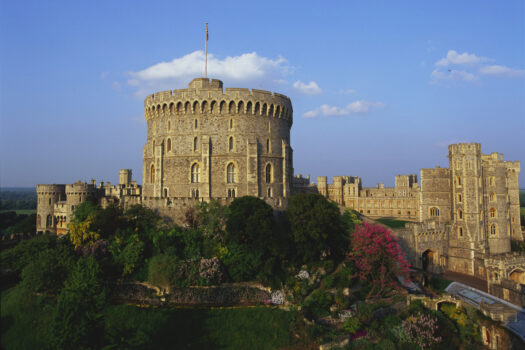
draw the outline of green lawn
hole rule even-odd
[[[116,349],[127,348],[154,349],[274,349],[297,344],[291,332],[298,318],[297,311],[286,311],[275,308],[263,307],[253,307],[214,309],[190,309],[144,308],[126,305],[112,305],[107,307],[104,314],[106,343]],[[51,307],[35,296],[29,298],[22,296],[15,287],[1,293],[1,349],[34,349],[43,348],[45,344],[46,326],[50,323]]]
[[[34,214],[36,213],[36,209],[14,209],[10,210],[0,210],[0,213],[10,212],[14,211],[15,213],[19,215],[23,214],[27,215]]]
[[[394,228],[404,228],[407,221],[397,220],[393,219],[389,219],[381,218],[382,219],[377,219],[375,220],[389,227]]]

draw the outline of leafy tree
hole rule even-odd
[[[172,254],[160,254],[152,257],[148,265],[148,280],[153,284],[164,288],[165,289],[169,290],[170,287],[176,285],[176,279],[179,277],[177,271],[179,267],[179,259],[176,255]]]
[[[102,348],[104,332],[103,311],[106,304],[107,296],[106,287],[103,282],[100,268],[96,260],[92,257],[79,259],[58,298],[58,302],[54,311],[51,333],[52,344],[54,348],[65,349],[79,349]]]
[[[8,227],[4,232],[8,234],[17,233],[34,233],[36,230],[36,214],[29,215],[16,215],[16,217],[14,225]]]
[[[122,267],[123,275],[125,276],[130,275],[140,266],[144,259],[144,251],[145,243],[141,241],[138,234],[133,234],[126,239],[125,245],[121,246],[115,246],[115,245],[111,248],[115,261]]]
[[[261,252],[250,249],[246,246],[240,244],[232,243],[227,246],[225,253],[220,258],[226,267],[231,278],[236,282],[251,280],[255,278],[262,264],[262,256]]]
[[[230,271],[230,275],[235,279],[242,277],[247,278],[255,273],[262,281],[268,281],[283,269],[282,263],[286,256],[289,244],[285,233],[281,231],[276,223],[272,207],[262,200],[255,197],[246,196],[234,200],[230,206],[230,212],[226,224],[226,240],[229,253],[223,261]],[[254,259],[246,262],[249,268],[244,269],[231,265],[239,263],[247,259]]]
[[[224,243],[225,237],[224,237],[226,226],[226,222],[230,212],[230,208],[226,206],[222,206],[218,201],[214,200],[208,203],[206,202],[199,203],[197,206],[199,222],[205,236],[210,237]]]
[[[75,207],[74,211],[73,212],[73,217],[71,221],[71,222],[80,223],[84,221],[90,216],[95,216],[97,212],[101,210],[100,206],[97,205],[91,201],[87,201],[83,203],[82,203]]]
[[[52,294],[58,293],[63,286],[75,262],[75,258],[72,246],[67,241],[61,240],[54,248],[46,249],[39,252],[36,257],[23,268],[21,275],[22,280],[21,287],[27,291],[32,292],[42,292]]]
[[[3,267],[7,267],[16,271],[21,272],[23,268],[35,259],[35,258],[41,251],[49,249],[54,249],[57,243],[57,237],[53,235],[42,235],[31,239],[22,241],[14,247],[1,252],[0,257],[0,262]]]
[[[76,248],[80,247],[83,245],[87,244],[91,245],[92,244],[101,237],[99,231],[98,233],[94,227],[95,217],[91,215],[81,222],[77,222],[73,221],[68,224],[69,232],[69,238],[75,247]]]
[[[295,251],[293,259],[298,266],[309,263],[319,261],[323,254],[331,257],[337,259],[341,258],[348,243],[348,236],[345,230],[337,205],[328,201],[325,197],[315,194],[298,194],[291,197],[286,214],[290,227],[292,239],[292,246]]]
[[[392,235],[390,231],[378,225],[370,225],[364,221],[363,225],[357,226],[355,230],[352,234],[352,246],[348,258],[355,266],[357,271],[356,276],[370,284],[372,288],[367,296],[380,295],[388,289],[397,287],[396,279],[396,275],[403,275],[406,277],[408,270],[408,264],[403,255],[396,240]]]

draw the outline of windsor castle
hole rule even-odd
[[[326,176],[317,177],[317,184],[310,183],[309,177],[294,176],[290,131],[293,121],[293,111],[290,99],[284,95],[256,89],[224,88],[222,81],[197,77],[184,89],[159,92],[145,97],[144,113],[147,124],[147,139],[143,149],[143,185],[133,182],[131,169],[120,170],[119,184],[78,182],[66,185],[37,185],[37,233],[66,234],[75,207],[87,200],[96,200],[103,206],[113,203],[124,206],[142,204],[158,211],[161,215],[179,223],[183,222],[185,213],[198,202],[216,200],[227,206],[236,197],[249,195],[261,198],[278,210],[285,209],[288,197],[299,192],[319,193],[344,208],[349,208],[370,219],[387,218],[409,221],[404,228],[393,230],[412,266],[435,272],[453,271],[475,276],[487,281],[490,293],[520,305],[524,304],[522,287],[525,283],[525,256],[511,252],[511,240],[524,241],[520,220],[518,175],[520,171],[520,161],[504,161],[499,153],[483,154],[479,143],[465,143],[449,145],[449,168],[421,169],[420,175],[396,175],[394,188],[388,188],[381,184],[371,188],[363,187],[359,176],[336,176],[330,185]]]

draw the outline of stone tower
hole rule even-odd
[[[292,124],[292,107],[290,99],[283,95],[255,89],[227,88],[223,91],[223,82],[213,79],[197,78],[190,83],[187,89],[159,92],[145,98],[145,118],[147,122],[147,140],[143,150],[143,198],[150,201],[165,197],[171,203],[174,199],[185,198],[211,199],[232,198],[247,195],[263,198],[276,207],[282,205],[284,198],[290,195],[291,181],[293,175],[292,152],[290,145],[290,131]]]

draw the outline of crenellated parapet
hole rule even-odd
[[[147,121],[153,118],[167,116],[184,117],[199,114],[259,116],[287,120],[291,126],[293,119],[293,111],[291,101],[287,96],[277,93],[262,90],[242,88],[227,88],[223,90],[223,84],[219,80],[203,78],[196,78],[189,84],[188,89],[168,90],[149,95],[145,100],[145,117]]]

